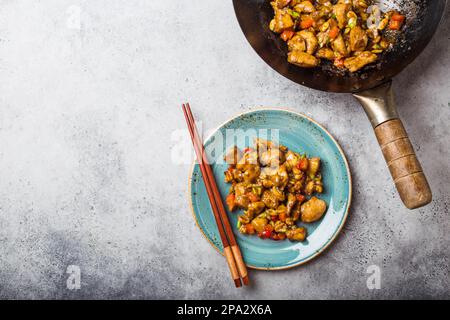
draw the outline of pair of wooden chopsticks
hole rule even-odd
[[[242,287],[241,278],[245,285],[249,285],[249,280],[246,266],[243,260],[241,252],[235,238],[222,201],[221,197],[205,152],[203,144],[198,132],[189,104],[189,103],[181,105],[183,110],[192,140],[208,195],[223,245],[224,249],[224,255],[228,264],[230,271],[236,287]]]

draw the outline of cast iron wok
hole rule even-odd
[[[270,0],[233,0],[235,12],[240,25],[248,41],[263,60],[279,73],[297,83],[317,90],[342,93],[352,93],[362,104],[374,128],[378,140],[400,196],[406,207],[412,209],[421,207],[431,202],[432,194],[429,185],[407,134],[397,113],[391,86],[391,79],[415,59],[427,45],[436,31],[445,10],[447,0],[385,0],[376,2],[385,10],[396,9],[407,15],[407,19],[403,34],[392,50],[383,54],[378,63],[367,67],[354,74],[334,72],[331,68],[321,67],[310,69],[301,68],[288,63],[286,44],[275,34],[269,30],[269,24],[273,16],[273,11],[270,5]]]

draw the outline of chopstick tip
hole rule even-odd
[[[242,286],[241,280],[239,279],[234,279],[234,281],[236,288],[238,288]]]
[[[248,286],[250,283],[248,275],[246,275],[242,280],[245,286]]]

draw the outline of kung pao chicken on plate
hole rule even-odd
[[[246,148],[243,152],[235,146],[227,154],[225,159],[229,166],[225,174],[225,182],[230,183],[231,187],[226,202],[228,207],[231,212],[241,209],[245,211],[239,216],[237,227],[241,233],[250,235],[255,234],[264,239],[281,240],[288,239],[292,241],[304,241],[308,235],[305,227],[297,225],[297,222],[310,223],[320,220],[328,209],[325,201],[318,198],[314,195],[323,193],[323,185],[320,170],[320,157],[310,158],[290,150],[286,147],[266,140],[256,139],[255,148]]]

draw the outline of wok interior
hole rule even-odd
[[[314,89],[336,92],[356,92],[372,88],[392,78],[415,59],[425,47],[431,39],[438,26],[444,12],[446,0],[381,0],[376,2],[384,10],[398,10],[407,16],[406,24],[398,41],[393,49],[383,54],[376,64],[368,66],[356,73],[340,74],[326,68],[304,69],[287,63],[287,55],[286,44],[275,34],[269,30],[269,24],[273,16],[273,11],[270,5],[270,0],[234,0],[236,14],[243,31],[251,45],[264,60],[277,71],[291,80]]]

